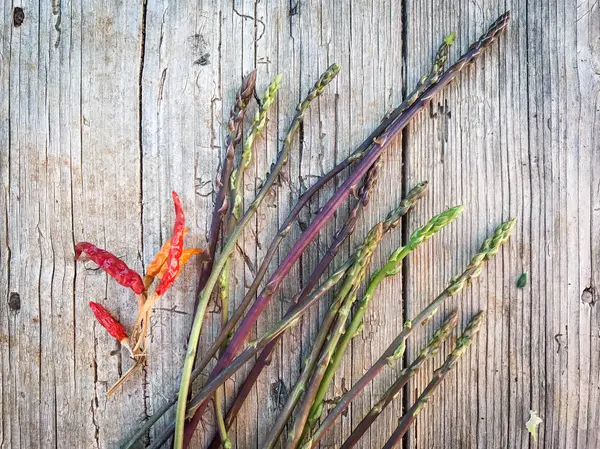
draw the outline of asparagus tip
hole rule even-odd
[[[422,181],[414,186],[406,195],[407,199],[411,200],[415,200],[420,198],[425,195],[428,189],[428,186],[429,182],[427,181]]]
[[[316,85],[319,90],[323,89],[326,85],[330,83],[341,70],[341,66],[337,63],[332,63],[321,76],[319,80],[317,81]]]
[[[466,338],[471,339],[480,329],[484,321],[485,317],[485,312],[482,310],[477,313],[471,320],[468,324],[463,333],[460,340],[462,340]]]
[[[329,66],[328,71],[335,75],[338,74],[341,69],[341,67],[338,63],[334,63]]]
[[[448,315],[442,326],[447,325],[449,325],[453,327],[456,327],[458,323],[458,311],[455,309]]]
[[[508,24],[510,20],[511,16],[511,14],[510,10],[508,10],[503,14],[502,14],[492,26],[492,28],[495,28],[497,33],[503,30]]]
[[[276,90],[279,88],[284,74],[282,71],[281,73],[277,74],[271,84],[270,88]]]
[[[459,205],[452,207],[450,210],[453,215],[457,216],[461,214],[464,211],[465,207],[464,205]]]
[[[254,69],[246,75],[244,76],[243,81],[243,86],[254,85],[256,80],[257,74],[257,69]]]
[[[444,38],[444,43],[448,46],[454,45],[453,44],[454,42],[456,37],[456,33],[454,32],[452,32]]]

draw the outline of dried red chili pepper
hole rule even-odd
[[[176,216],[172,236],[170,242],[170,247],[166,271],[155,291],[158,296],[163,295],[172,284],[177,276],[180,268],[180,261],[183,250],[183,242],[185,223],[185,218],[180,199],[176,192],[173,191],[172,194],[174,202]]]
[[[129,337],[123,325],[118,321],[101,305],[94,302],[90,302],[89,305],[98,321],[108,332],[112,336],[129,349],[130,347],[130,342]]]
[[[121,285],[130,288],[138,295],[144,292],[145,288],[141,277],[138,273],[131,269],[121,260],[109,252],[99,248],[92,244],[87,242],[80,242],[75,247],[75,259],[77,260],[83,252],[102,269],[113,278]]]
[[[182,270],[184,266],[193,255],[199,254],[203,254],[203,250],[199,248],[191,248],[183,250],[181,255],[180,262],[179,270],[176,275],[174,279],[178,277]],[[169,265],[164,264],[159,273],[155,276],[159,279],[162,279]]]

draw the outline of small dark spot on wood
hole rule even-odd
[[[13,11],[13,25],[16,27],[20,27],[24,21],[25,16],[24,11],[21,7],[15,7]]]
[[[16,311],[20,310],[21,306],[21,304],[20,295],[16,292],[11,292],[9,296],[8,303],[9,308],[12,310]]]
[[[277,409],[281,409],[285,404],[288,395],[288,391],[284,383],[281,379],[279,379],[271,384],[271,398],[274,404],[276,405]]]
[[[585,304],[592,306],[594,306],[597,301],[596,295],[595,292],[595,288],[591,286],[587,286],[583,291],[581,297],[581,301]]]
[[[208,45],[208,43],[205,38],[202,34],[197,33],[192,35],[189,38],[190,43],[193,49],[199,53],[204,53]]]
[[[294,5],[290,7],[289,12],[289,16],[291,17],[299,14],[299,5],[300,1],[297,1]]]
[[[30,320],[34,323],[36,323],[36,324],[40,322],[40,321],[39,317],[35,317]]]
[[[304,232],[308,227],[308,223],[306,221],[298,219],[298,224],[299,226],[301,231]]]
[[[556,352],[558,353],[560,350],[562,346],[561,337],[564,335],[561,333],[559,333],[555,335],[554,338],[558,346]]]
[[[204,66],[210,64],[210,59],[209,61],[210,55],[209,53],[204,53],[201,57],[194,62],[194,64]]]

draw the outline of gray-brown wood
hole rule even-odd
[[[515,235],[474,285],[450,301],[438,315],[458,307],[464,325],[479,308],[488,311],[487,323],[473,346],[419,417],[406,442],[410,448],[600,448],[600,185],[596,172],[600,164],[600,11],[596,1],[508,1],[499,6],[493,1],[329,2],[305,0],[138,2],[53,1],[3,2],[0,45],[0,179],[0,374],[0,448],[83,447],[114,448],[177,390],[190,324],[199,266],[192,261],[159,305],[152,322],[148,365],[108,399],[105,392],[130,365],[126,354],[95,321],[87,303],[98,300],[131,327],[135,317],[136,299],[89,263],[73,263],[73,244],[84,239],[112,251],[141,272],[170,233],[174,214],[169,191],[181,194],[191,231],[186,246],[204,245],[222,152],[225,120],[243,74],[257,67],[259,96],[277,72],[285,75],[264,136],[258,140],[244,186],[247,201],[253,196],[277,152],[296,105],[325,68],[337,61],[343,71],[309,110],[279,184],[266,199],[234,256],[232,303],[238,304],[273,234],[305,187],[352,151],[427,70],[443,35],[457,31],[451,62],[507,8],[514,16],[506,34],[434,101],[387,151],[380,181],[350,243],[344,246],[337,263],[416,181],[430,180],[430,192],[400,228],[387,235],[372,264],[376,268],[409,232],[450,205],[465,204],[465,214],[408,258],[404,275],[384,281],[367,314],[363,333],[353,341],[328,396],[332,400],[359,378],[409,319],[462,268],[482,241],[504,218],[519,218]],[[297,377],[328,305],[324,301],[284,338],[230,433],[235,448],[258,448]],[[348,202],[308,249],[256,326],[259,334],[283,314],[348,214]],[[380,448],[394,428],[404,404],[415,399],[450,348],[446,346],[363,436],[359,448]],[[388,368],[356,401],[325,438],[321,447],[338,447],[395,376]],[[341,177],[325,188],[303,213],[279,253],[281,259],[340,182]],[[219,331],[219,307],[211,303],[200,344],[206,348]],[[532,408],[543,418],[537,443],[531,441],[524,424]],[[406,358],[410,361],[434,328],[430,324],[411,339]],[[203,447],[214,432],[212,413],[197,433],[195,447]],[[225,384],[229,401],[244,376],[244,371]],[[521,291],[514,284],[523,271],[529,272],[529,284]],[[167,423],[162,419],[151,433],[151,438]]]

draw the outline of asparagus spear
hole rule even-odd
[[[278,74],[270,84],[264,94],[260,107],[256,112],[244,144],[240,163],[231,175],[231,199],[230,214],[227,220],[227,235],[232,233],[241,215],[243,196],[243,185],[244,173],[251,161],[253,144],[256,138],[260,135],[266,124],[268,112],[274,101],[282,79],[282,74]],[[229,286],[231,259],[231,254],[227,259],[218,281],[221,306],[221,319],[222,327],[225,327],[228,320],[229,296]],[[227,434],[222,407],[223,401],[223,388],[219,387],[215,393],[214,405],[218,432],[224,444],[225,449],[229,449],[232,446]]]
[[[419,355],[407,368],[402,371],[397,379],[381,397],[357,426],[342,446],[341,449],[349,449],[353,447],[390,402],[399,394],[401,390],[418,371],[427,360],[435,356],[440,346],[450,335],[457,325],[458,321],[458,313],[455,311],[449,315],[441,326],[434,334],[426,346]],[[309,442],[302,449],[309,449],[317,444],[328,429],[321,426],[316,431]]]
[[[479,330],[486,314],[481,310],[469,323],[461,336],[458,340],[453,350],[440,368],[435,371],[431,380],[417,400],[399,421],[397,428],[390,437],[382,449],[391,449],[397,446],[400,441],[421,410],[423,409],[431,397],[433,393],[456,364],[458,360],[466,351],[472,342],[473,338]]]
[[[244,310],[256,293],[259,285],[276,250],[291,228],[291,224],[301,209],[308,201],[325,183],[362,156],[366,150],[372,146],[375,139],[409,106],[430,86],[435,83],[443,71],[444,65],[447,60],[449,46],[453,44],[455,35],[451,34],[446,37],[438,49],[434,63],[429,74],[422,77],[414,90],[403,103],[386,115],[375,131],[349,156],[316,182],[309,190],[302,195],[284,223],[280,228],[276,237],[271,244],[259,268],[258,273],[240,307]],[[226,424],[231,425],[255,382],[265,365],[269,363],[274,349],[279,340],[275,340],[265,349],[238,393],[227,415]],[[338,234],[332,246],[310,276],[311,280],[320,277],[325,268],[335,255],[344,237],[350,234],[349,226],[345,226]],[[349,223],[354,217],[354,222],[359,209],[365,201],[360,201],[350,214]],[[209,449],[218,449],[220,444],[219,435],[215,435]],[[314,285],[309,282],[302,292],[308,292]],[[302,301],[303,296],[301,292],[297,302]]]
[[[266,341],[266,345],[261,345],[257,342],[249,343],[249,347],[255,345],[257,350],[264,348],[259,363],[264,353],[273,343],[277,342],[283,328],[287,322],[297,321],[298,317],[328,291],[340,281],[346,271],[352,264],[355,256],[352,256],[341,266],[320,286],[314,289],[294,310],[290,310],[284,319],[268,332],[276,338],[271,341]],[[401,219],[427,191],[427,182],[418,184],[410,190],[405,199],[394,209],[388,215],[381,223],[385,233],[399,225]],[[131,449],[139,439],[143,437],[152,426],[156,422],[177,402],[176,397],[165,404],[146,421],[122,449]],[[192,379],[196,379],[200,374],[203,368],[210,360],[213,354],[206,354],[192,373]],[[193,399],[196,405],[203,396],[199,394]],[[165,442],[172,433],[168,435],[162,434]],[[165,432],[172,431],[174,427],[170,426]],[[226,420],[227,429],[232,421]],[[242,388],[248,385],[249,376]],[[258,362],[253,368],[252,373],[257,368]],[[236,360],[244,354],[248,355],[245,350]],[[268,361],[260,367],[261,371]]]
[[[309,296],[260,339],[250,342],[245,350],[224,370],[207,384],[203,388],[188,404],[188,414],[192,414],[203,401],[210,397],[217,386],[221,384],[263,348],[267,349],[286,329],[296,324],[299,318],[305,311],[343,278],[346,272],[354,262],[356,255],[353,255],[322,284],[311,292]],[[382,227],[383,231],[387,232],[397,226],[402,218],[412,207],[427,191],[427,183],[420,183],[413,188],[399,206],[392,210],[384,220],[377,225]],[[129,442],[125,449],[132,448],[136,441],[143,436],[152,425],[168,410],[170,406],[176,403],[176,399],[173,399],[150,418]],[[175,424],[171,424],[153,443],[149,448],[157,448],[172,435]],[[192,374],[197,377],[200,371],[197,367]]]
[[[181,377],[176,416],[176,429],[174,443],[174,449],[181,449],[184,444],[184,430],[187,398],[190,387],[191,376],[206,308],[210,299],[214,287],[229,255],[233,250],[238,239],[254,215],[258,207],[275,181],[287,160],[292,140],[298,128],[304,113],[312,101],[320,95],[328,84],[338,74],[340,67],[336,64],[332,64],[326,71],[311,90],[303,102],[299,104],[283,144],[282,148],[272,169],[265,182],[225,244],[220,256],[215,262],[212,271],[204,289],[200,293],[200,298],[193,323]],[[196,422],[190,422],[190,428],[195,428]],[[222,369],[224,365],[220,365],[218,370]],[[222,358],[228,354],[226,350]],[[232,357],[228,357],[230,362]]]
[[[243,345],[248,335],[259,317],[281,285],[282,281],[303,252],[329,220],[348,195],[355,190],[355,186],[377,160],[393,139],[428,102],[437,93],[450,83],[465,66],[473,62],[485,47],[489,45],[506,26],[510,15],[506,13],[493,24],[485,35],[477,42],[471,46],[470,50],[442,75],[437,83],[428,88],[410,107],[393,122],[357,164],[355,169],[325,205],[320,212],[296,242],[285,258],[270,278],[267,284],[252,306],[236,332],[226,350],[213,369],[212,375],[220,371],[228,364]],[[178,428],[184,425],[183,418],[185,411],[184,399],[181,395],[178,408],[180,412]],[[186,392],[189,388],[189,370],[184,368],[184,375],[182,379],[182,387]],[[196,418],[188,427],[188,442],[200,418]],[[176,442],[175,449],[181,449],[181,428],[176,434]],[[202,413],[206,403],[196,411]],[[191,341],[192,345],[197,342]]]
[[[383,223],[379,223],[369,231],[364,241],[356,252],[354,262],[346,274],[344,281],[321,325],[309,357],[298,382],[290,393],[284,406],[278,415],[276,422],[272,427],[262,447],[265,449],[274,447],[289,417],[298,401],[305,392],[307,384],[315,369],[319,365],[321,357],[321,350],[326,343],[328,335],[332,338],[336,338],[336,330],[329,331],[339,314],[348,314],[352,303],[356,296],[356,292],[364,277],[366,268],[370,262],[373,253],[379,244],[383,234]]]
[[[308,437],[309,427],[304,428],[311,414],[316,418],[320,417],[324,397],[334,372],[328,369],[335,364],[334,371],[339,365],[345,347],[336,352],[337,360],[332,360],[334,353],[339,349],[338,344],[342,335],[351,307],[356,298],[356,289],[346,299],[343,306],[339,311],[335,325],[310,380],[288,439],[287,447],[295,448],[300,444],[302,439]],[[373,275],[367,289],[366,296],[372,297],[375,289],[383,278],[400,272],[402,260],[414,249],[456,219],[464,211],[464,206],[457,206],[447,210],[431,219],[428,223],[415,231],[411,236],[408,243],[394,252],[384,266]],[[351,331],[350,327],[344,334],[346,345],[352,335],[356,333],[356,328]],[[359,275],[364,276],[365,264],[360,269]],[[355,283],[353,287],[357,289],[360,283]],[[330,377],[325,379],[324,376],[330,372]]]
[[[431,220],[426,226],[414,232],[405,246],[398,248],[389,258],[385,265],[375,272],[371,277],[365,292],[351,321],[336,347],[335,352],[328,366],[309,413],[303,440],[307,438],[315,427],[321,416],[323,409],[323,402],[328,389],[341,362],[344,354],[351,340],[359,331],[362,324],[367,307],[380,283],[387,277],[396,275],[401,269],[401,262],[410,252],[439,229],[454,219],[464,208],[460,205]]]
[[[247,105],[254,95],[256,76],[256,69],[242,79],[242,85],[236,95],[236,100],[231,110],[227,128],[228,134],[226,140],[226,154],[221,172],[220,187],[216,197],[211,222],[208,241],[208,254],[209,258],[208,262],[203,265],[200,276],[199,285],[199,290],[203,289],[211,273],[217,245],[219,233],[223,217],[227,209],[227,189],[233,168],[235,147],[240,143],[242,135],[242,125]],[[194,308],[197,309],[197,300]]]
[[[400,358],[404,353],[406,340],[417,325],[426,323],[437,311],[440,305],[447,299],[460,292],[465,285],[469,285],[470,281],[478,277],[482,270],[484,263],[496,255],[501,245],[507,242],[517,219],[511,219],[498,226],[493,235],[487,238],[464,271],[458,276],[453,277],[448,287],[442,292],[412,320],[406,321],[402,330],[370,369],[353,385],[351,389],[342,396],[334,408],[320,425],[320,438],[365,386],[370,383],[387,364]]]

